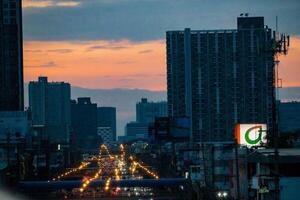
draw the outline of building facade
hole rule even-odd
[[[148,138],[148,124],[137,122],[130,122],[126,124],[125,131],[125,136],[129,137],[127,138],[138,139],[144,139]]]
[[[37,82],[31,81],[29,84],[29,107],[31,114],[32,120],[32,124],[35,129],[40,129],[40,132],[52,142],[67,142],[69,141],[71,121],[70,114],[71,114],[70,107],[70,84],[62,82],[48,82],[47,77],[39,77],[39,80]]]
[[[97,110],[98,124],[97,122],[98,127],[110,127],[110,128],[112,132],[112,137],[113,141],[116,141],[116,108],[114,107],[98,107]]]
[[[100,136],[102,140],[102,143],[110,147],[110,148],[112,147],[114,143],[113,134],[111,127],[97,127],[97,132],[98,136]]]
[[[136,121],[141,123],[145,123],[147,124],[152,123],[155,121],[155,117],[165,117],[168,115],[167,108],[167,102],[161,101],[163,102],[150,102],[146,99],[148,98],[142,98],[141,101],[136,104]]]
[[[77,149],[87,152],[93,151],[98,149],[99,138],[97,132],[97,105],[96,103],[92,103],[90,98],[88,97],[81,97],[76,100],[72,100],[71,105],[71,115],[72,135],[72,139],[73,143]]]
[[[167,49],[167,66],[168,112],[169,116],[174,117],[188,117],[190,121],[191,140],[196,142],[203,141],[232,141],[234,134],[234,125],[237,123],[266,123],[271,131],[272,130],[274,94],[274,77],[273,73],[274,67],[273,46],[274,42],[271,29],[264,26],[264,17],[239,17],[237,20],[237,29],[231,30],[195,30],[186,29],[183,31],[169,31],[166,33]]]
[[[0,94],[3,95],[0,99],[0,111],[23,111],[24,107],[23,92],[23,49],[22,26],[22,0],[1,0],[0,3],[0,70]]]
[[[280,102],[279,105],[279,129],[280,133],[287,133],[296,132],[296,131],[300,132],[300,102]]]
[[[28,134],[29,130],[30,123],[28,117],[28,113],[23,111],[3,111],[1,112],[0,113],[0,139],[6,139],[7,135],[15,136],[24,137]]]

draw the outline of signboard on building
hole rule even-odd
[[[237,124],[235,128],[235,138],[237,139],[237,143],[241,145],[244,145],[250,147],[256,146],[260,146],[266,144],[267,142],[266,133],[267,135],[267,128],[266,124]]]

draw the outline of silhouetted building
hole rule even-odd
[[[133,139],[144,139],[148,138],[148,124],[137,122],[130,122],[126,124],[125,131],[125,136],[126,136]]]
[[[112,137],[113,141],[116,141],[116,108],[114,107],[98,107],[97,109],[98,117],[98,121],[97,126],[100,127],[110,127],[111,129]]]
[[[72,132],[72,136],[73,144],[74,142],[76,148],[83,151],[88,152],[97,150],[99,141],[99,138],[97,132],[97,105],[96,103],[92,103],[90,98],[88,97],[81,97],[76,100],[72,100],[71,105],[71,116]]]
[[[279,105],[279,129],[281,133],[293,132],[297,131],[300,132],[300,102],[280,102]]]
[[[0,72],[0,92],[1,96],[0,101],[0,111],[23,111],[24,107],[23,92],[23,52],[22,25],[22,11],[21,0],[1,0],[0,5]]]
[[[0,182],[2,182],[1,177],[2,179],[2,171],[6,171],[5,175],[7,176],[5,180],[10,180],[10,181],[15,179],[20,180],[21,173],[24,174],[24,169],[17,171],[12,171],[17,168],[21,169],[20,165],[20,155],[23,154],[25,145],[25,137],[29,134],[30,126],[27,113],[23,111],[0,111]],[[10,170],[11,174],[8,173]]]
[[[23,111],[1,111],[0,114],[0,139],[2,139],[6,138],[8,134],[15,135],[13,136],[17,135],[25,137],[29,130],[30,123],[29,121],[27,112]]]
[[[63,82],[48,82],[47,77],[39,77],[38,82],[31,81],[29,84],[29,105],[32,118],[32,124],[35,129],[40,130],[40,134],[44,135],[44,137],[49,138],[50,142],[69,142],[71,120],[70,115],[70,84]]]
[[[147,98],[142,98],[141,101],[136,104],[136,121],[142,123],[147,123],[145,124],[153,123],[155,119],[155,117],[165,117],[168,115],[167,110],[167,102],[161,101],[163,102],[148,102]]]
[[[196,142],[199,141],[229,141],[233,139],[234,127],[235,123],[267,123],[269,130],[272,130],[274,93],[274,67],[273,46],[274,42],[271,29],[264,26],[264,17],[239,17],[237,20],[237,29],[231,30],[194,30],[186,29],[183,31],[169,31],[166,33],[167,51],[168,114],[172,117],[190,117],[191,139]]]

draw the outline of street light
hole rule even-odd
[[[218,199],[227,199],[228,195],[228,192],[226,191],[218,191],[216,196],[217,196]]]

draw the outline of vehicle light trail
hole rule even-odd
[[[92,177],[87,179],[88,180],[85,180],[79,190],[81,191],[79,192],[83,192],[86,188],[86,186],[87,188],[89,184],[96,179],[98,179],[100,175],[102,170],[100,169],[99,169],[96,174]]]
[[[119,169],[117,167],[115,170],[115,180],[120,180],[121,178],[119,174]]]
[[[134,160],[132,156],[131,155],[129,159],[132,160],[133,167],[131,167],[131,171],[133,175],[136,169],[136,167],[138,167],[144,170],[147,174],[156,179],[159,179],[159,176],[155,173],[150,170],[146,167],[140,163]]]
[[[104,190],[107,191],[109,190],[111,181],[111,178],[108,178],[105,183],[105,185]]]
[[[110,159],[113,160],[114,158],[115,157],[111,155],[109,150],[107,146],[104,144],[102,144],[101,147],[101,149],[107,150],[106,151]]]
[[[61,179],[69,175],[77,172],[87,167],[90,163],[91,162],[87,162],[83,161],[78,167],[65,172],[59,175],[55,178],[52,179],[52,181],[56,181]]]

